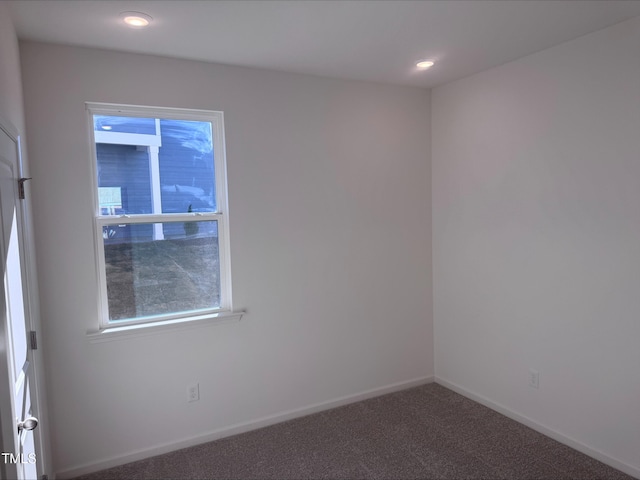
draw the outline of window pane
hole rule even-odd
[[[209,122],[160,119],[160,126],[162,141],[162,146],[159,151],[160,180],[162,187],[162,213],[179,213],[188,212],[190,208],[194,212],[216,212],[215,193],[215,182],[213,148],[211,126]]]
[[[156,119],[144,118],[101,116],[96,115],[93,120],[96,130],[106,126],[111,129],[102,132],[96,147],[98,181],[99,213],[103,215],[179,213],[194,212],[217,212],[212,131],[212,122],[163,119],[159,119],[159,129],[156,133]],[[127,144],[120,132],[135,133],[150,133],[144,137],[135,137],[136,145]]]
[[[220,274],[217,221],[195,221],[191,222],[172,222],[107,226],[103,228],[108,304],[110,321],[137,318],[146,316],[172,314],[196,310],[220,308]]]

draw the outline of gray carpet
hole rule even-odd
[[[81,477],[82,480],[114,479],[554,479],[632,479],[626,475],[485,407],[437,384],[430,384],[394,393],[249,432]]]

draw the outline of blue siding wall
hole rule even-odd
[[[135,146],[104,144],[96,144],[98,163],[98,187],[121,187],[122,211],[116,212],[122,214],[147,214],[152,212],[149,160],[147,149],[139,149]]]
[[[160,178],[162,189],[162,207],[164,213],[178,213],[187,212],[190,204],[193,212],[204,211],[212,212],[216,210],[215,197],[214,165],[210,123],[206,122],[184,121],[161,119],[160,123],[162,146],[159,153],[160,173]]]

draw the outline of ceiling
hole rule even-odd
[[[23,39],[151,54],[325,76],[425,87],[431,87],[476,73],[636,16],[640,15],[640,0],[433,0],[429,1],[377,0],[294,1],[290,0],[227,1],[155,0],[15,0],[7,2],[19,37]],[[130,29],[120,21],[119,14],[127,10],[141,11],[154,18],[151,26],[143,30]],[[414,64],[420,59],[434,59],[436,65],[427,71],[417,71]]]

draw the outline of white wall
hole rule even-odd
[[[24,132],[24,115],[22,99],[22,91],[20,71],[20,63],[18,43],[14,27],[6,4],[0,2],[0,115],[14,125],[20,132]]]
[[[16,129],[21,139],[21,145],[23,173],[26,177],[30,175],[27,151],[24,141],[26,137],[25,130],[25,117],[23,103],[23,91],[21,82],[20,59],[17,36],[6,3],[0,1],[0,116],[4,122],[9,122],[10,128]],[[50,459],[47,453],[48,445],[49,420],[47,413],[46,391],[42,357],[42,348],[32,352],[33,363],[32,368],[32,385],[42,401],[38,413],[40,424],[36,433],[37,440],[42,442],[43,447],[39,449],[38,463],[44,473],[51,473]],[[29,280],[36,279],[33,237],[25,238],[25,245],[27,252],[25,263]],[[32,327],[39,332],[40,319],[37,302],[38,294],[37,288],[32,288],[29,292]],[[23,227],[27,233],[32,230],[30,197],[22,203],[22,215]],[[8,388],[4,384],[0,388]]]
[[[55,465],[65,475],[87,471],[139,457],[188,443],[192,438],[242,423],[354,395],[426,381],[433,373],[431,312],[430,95],[428,91],[88,49],[25,42],[21,51],[32,164],[41,301],[45,315]],[[224,110],[226,120],[234,302],[249,313],[241,322],[97,344],[88,343],[85,332],[97,326],[96,286],[93,249],[88,132],[84,101]],[[201,402],[186,403],[186,385],[199,380]]]
[[[436,378],[544,427],[632,474],[640,476],[640,293],[640,81],[640,17],[491,70],[435,89],[432,93],[432,157],[434,314]],[[540,371],[540,389],[528,386],[529,368]]]

